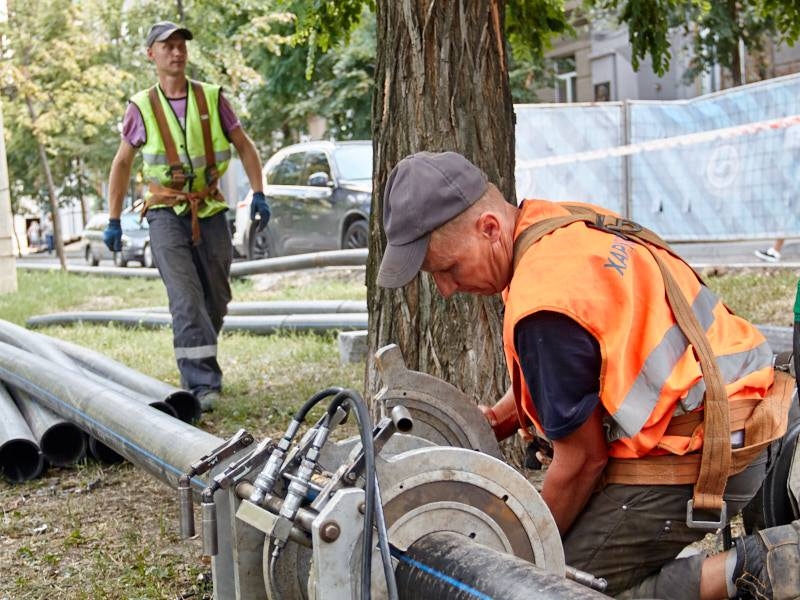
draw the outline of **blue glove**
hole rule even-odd
[[[121,222],[119,218],[110,218],[103,235],[103,241],[110,251],[117,252],[122,250],[122,235]]]
[[[253,192],[252,198],[250,215],[251,221],[255,219],[256,214],[259,214],[260,220],[256,231],[262,231],[267,225],[270,219],[271,211],[263,192],[259,191],[257,192]]]

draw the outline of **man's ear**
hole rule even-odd
[[[488,211],[481,213],[476,224],[480,234],[488,238],[492,242],[496,241],[500,236],[500,231],[501,229],[499,220],[496,214],[490,211]]]

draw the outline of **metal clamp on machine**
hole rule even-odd
[[[275,445],[270,438],[265,438],[250,452],[240,459],[229,464],[226,469],[214,477],[212,481],[202,492],[201,499],[203,543],[203,552],[205,556],[216,556],[218,548],[216,524],[216,506],[214,502],[214,493],[220,489],[226,489],[234,485],[246,477],[253,469],[264,461],[267,455],[273,451]]]
[[[220,462],[253,443],[255,438],[244,429],[239,429],[231,438],[192,464],[189,471],[179,478],[178,488],[181,539],[187,539],[195,535],[191,481],[196,476],[206,473]]]

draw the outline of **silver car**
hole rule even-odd
[[[127,266],[130,261],[138,261],[142,266],[149,267],[155,266],[150,244],[148,223],[146,219],[140,220],[139,212],[124,212],[121,216],[122,240],[122,251],[114,253],[110,252],[103,241],[103,235],[109,218],[107,213],[99,213],[92,216],[82,234],[82,242],[85,261],[91,266],[97,266],[101,260],[113,260],[115,265],[121,267]]]
[[[352,141],[344,142],[316,141],[291,145],[280,150],[267,161],[263,169],[264,191],[271,209],[271,217],[267,228],[257,233],[257,221],[250,223],[251,192],[237,205],[233,239],[235,250],[247,260],[316,251],[366,247],[372,195],[372,143],[368,141]]]

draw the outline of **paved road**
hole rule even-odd
[[[676,243],[671,246],[695,268],[702,268],[720,266],[743,267],[784,267],[800,269],[800,240],[791,240],[786,242],[782,252],[783,260],[779,263],[766,263],[757,259],[753,254],[756,249],[769,247],[770,242],[758,241],[705,243]],[[85,266],[81,245],[78,241],[65,247],[68,265]],[[18,264],[23,265],[32,262],[36,264],[57,264],[58,260],[55,254],[49,255],[45,252],[31,255],[18,259]],[[113,267],[113,261],[101,261],[101,266]],[[138,263],[132,262],[130,268],[138,269]]]

